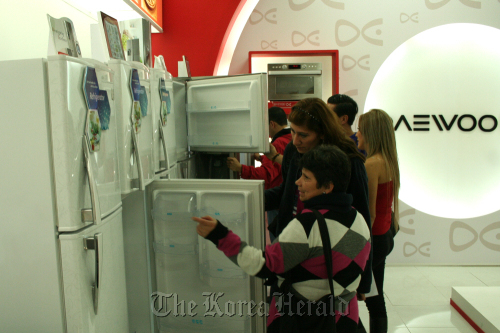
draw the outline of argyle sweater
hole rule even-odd
[[[334,287],[335,296],[338,296],[349,303],[349,313],[347,317],[357,323],[359,317],[356,296],[356,290],[358,286],[370,252],[370,232],[364,219],[352,206],[352,195],[344,193],[331,193],[324,195],[320,195],[304,202],[305,209],[290,222],[276,240],[263,251],[248,245],[219,222],[216,227],[206,238],[210,240],[230,259],[238,265],[248,274],[263,278],[270,278],[277,274],[280,286],[286,272],[291,272],[286,276],[291,276],[294,289],[307,299],[316,300],[330,293],[328,279],[319,228],[314,214],[310,209],[317,209],[325,218],[329,233],[332,250],[332,259]],[[279,316],[275,307],[275,299],[273,299],[268,320],[269,327]]]

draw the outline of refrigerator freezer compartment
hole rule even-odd
[[[168,316],[158,319],[160,332],[169,333],[188,333],[213,332],[224,333],[222,332],[241,333],[250,332],[250,320],[243,311],[243,317],[240,317],[238,311],[239,311],[237,303],[235,306],[235,311],[236,315],[232,317],[226,316],[221,317],[217,316],[213,317],[208,316],[204,318],[203,313],[206,310],[202,303],[197,305],[199,306],[192,311],[197,312],[197,316],[192,317],[187,315],[184,317],[178,316],[176,317],[171,314]],[[225,311],[224,304],[220,304],[221,311]]]

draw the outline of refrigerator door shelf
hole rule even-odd
[[[117,138],[119,149],[119,163],[121,190],[122,196],[128,195],[130,192],[138,190],[140,185],[147,186],[155,177],[153,150],[153,130],[156,125],[153,121],[151,114],[152,105],[151,101],[150,78],[149,69],[141,63],[136,62],[111,59],[108,64],[110,68],[114,71],[114,91],[117,119]],[[141,120],[141,124],[140,131],[137,135],[137,140],[133,140],[133,132],[131,120],[131,116],[133,105],[130,85],[132,69],[137,70],[141,85],[145,90],[148,103],[147,110],[147,114],[143,113]],[[136,149],[139,155],[139,159],[134,158],[133,154]],[[138,173],[139,165],[142,165],[142,173]],[[142,180],[138,179],[142,176]]]
[[[128,332],[128,317],[126,291],[124,252],[122,221],[122,212],[120,208],[99,225],[88,228],[78,233],[64,234],[59,234],[59,244],[61,251],[61,260],[66,322],[68,332]],[[86,239],[95,238],[96,234],[100,238],[99,251],[90,251],[85,249],[85,244],[89,244]],[[98,310],[96,315],[94,298],[98,298]],[[98,294],[94,290],[96,285],[100,286]],[[98,259],[99,266],[95,265]]]
[[[48,82],[50,106],[50,123],[55,192],[57,203],[57,220],[59,232],[75,231],[87,226],[89,219],[98,224],[99,218],[82,218],[82,209],[91,209],[99,213],[101,219],[115,211],[121,205],[121,197],[117,191],[119,184],[115,113],[113,100],[109,99],[110,116],[109,123],[109,129],[101,131],[100,150],[88,154],[89,161],[86,163],[82,141],[87,120],[88,112],[83,91],[84,79],[86,68],[95,66],[97,62],[91,62],[76,58],[58,55],[49,57],[47,62]],[[112,95],[112,85],[101,79],[102,83],[100,90]],[[113,72],[103,64],[99,64],[99,71],[102,77],[105,71],[110,77]],[[92,174],[95,181],[90,183],[86,171],[86,167]],[[91,200],[89,185],[94,186],[94,199]]]
[[[179,316],[175,318],[172,314],[168,316],[159,319],[159,328],[161,333],[195,333],[204,332],[217,333],[221,332],[242,333],[246,333],[251,332],[251,324],[247,314],[247,309],[237,303],[228,305],[228,315],[235,314],[233,318],[216,316],[212,317],[208,316],[204,317],[202,312],[204,307],[199,305],[194,312],[198,312],[198,315],[194,318],[187,315],[183,317]],[[223,303],[220,308],[223,314],[225,310]],[[171,309],[173,304],[172,305],[167,302],[167,306]]]

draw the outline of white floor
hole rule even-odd
[[[451,286],[500,286],[500,266],[401,266],[387,265],[385,275],[384,289],[389,322],[389,333],[472,333],[476,332],[450,304]],[[369,319],[368,312],[363,302],[360,302],[360,316],[368,331]]]

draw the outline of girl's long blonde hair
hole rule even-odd
[[[359,128],[367,147],[367,156],[368,158],[376,154],[380,154],[384,160],[388,174],[393,181],[394,205],[394,215],[396,227],[398,227],[399,215],[399,200],[400,176],[395,134],[393,120],[385,111],[378,109],[372,109],[359,117]]]

